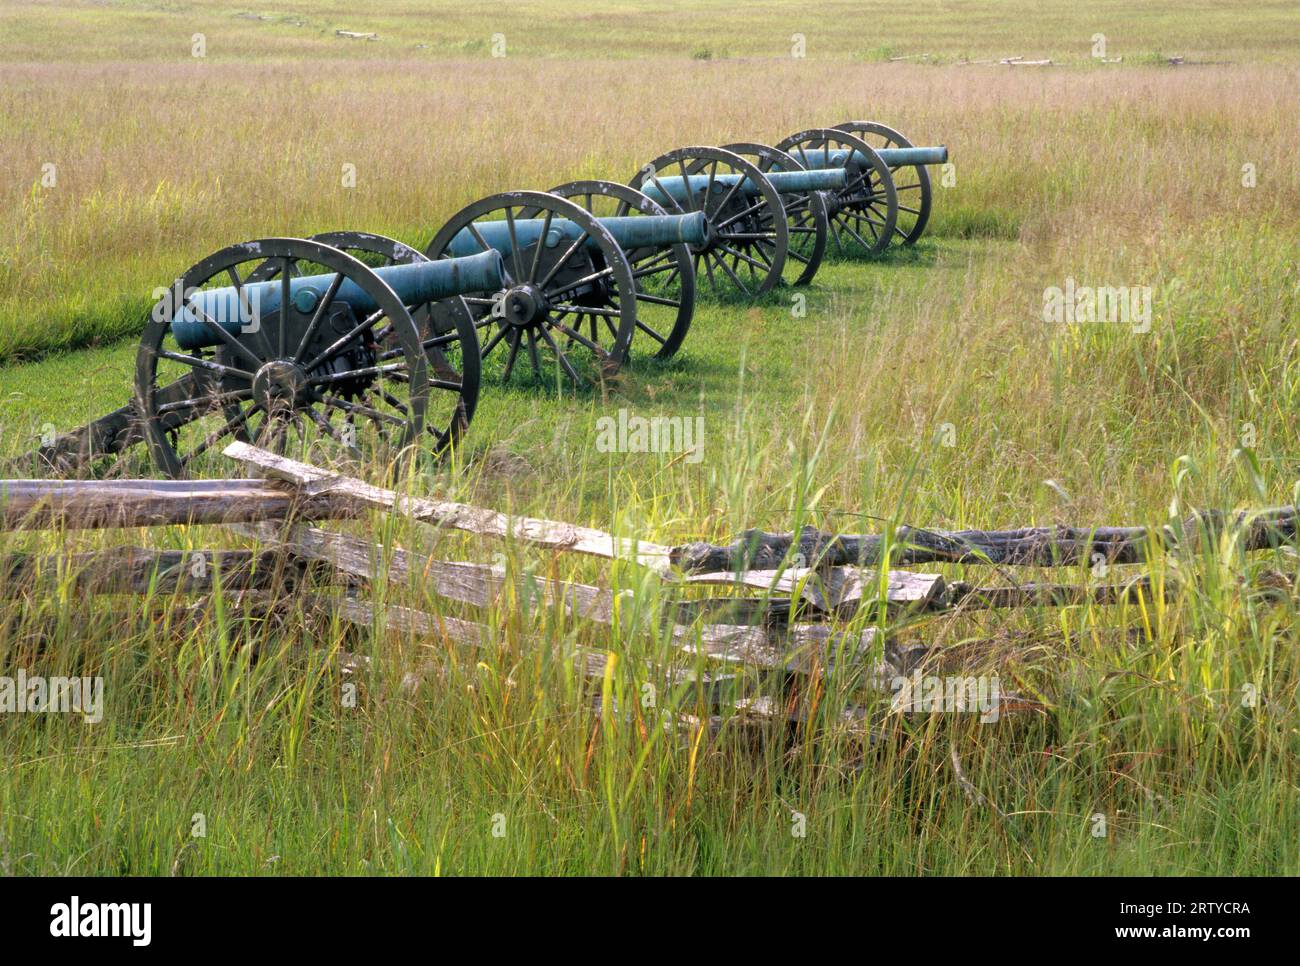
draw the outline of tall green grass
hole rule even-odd
[[[162,595],[91,599],[70,592],[66,578],[0,609],[3,667],[33,673],[103,675],[107,714],[98,725],[61,715],[1,715],[0,849],[12,874],[595,873],[635,874],[1294,873],[1297,597],[1294,581],[1260,583],[1260,571],[1289,569],[1294,554],[1285,549],[1250,562],[1228,541],[1149,561],[1144,569],[1177,593],[1128,605],[1000,612],[899,624],[892,633],[940,646],[935,673],[998,674],[1004,687],[1041,698],[1051,713],[979,725],[974,716],[890,713],[888,698],[871,690],[862,664],[842,663],[791,699],[810,723],[798,732],[726,711],[710,728],[710,703],[693,678],[732,671],[731,693],[780,695],[779,676],[709,665],[673,645],[659,623],[672,595],[635,569],[566,560],[387,520],[350,529],[450,559],[499,559],[512,574],[585,579],[631,594],[613,627],[586,624],[527,594],[506,593],[495,607],[472,609],[432,598],[420,584],[375,587],[366,598],[481,621],[490,632],[479,650],[420,635],[348,626],[301,590],[266,607],[222,593],[197,601]],[[781,439],[747,432],[743,402],[735,439],[709,473],[718,498],[753,505],[755,467],[771,466],[785,481],[763,486],[791,526],[823,517],[824,427],[806,418]],[[687,526],[669,488],[649,484],[583,500],[592,515],[661,539]],[[7,536],[2,549],[102,546],[143,540],[142,534]],[[464,499],[499,485],[482,466],[426,478],[417,486]],[[231,540],[210,527],[152,535],[151,545],[202,548]],[[866,743],[837,723],[849,704],[868,707],[874,739]],[[610,663],[603,679],[583,678],[581,653],[605,653]],[[1169,490],[1177,500],[1196,468],[1187,460]],[[971,801],[952,764],[953,755],[984,802]],[[672,686],[648,666],[677,668],[687,679]],[[570,505],[581,482],[543,502]],[[1084,567],[1066,578],[1097,582]]]

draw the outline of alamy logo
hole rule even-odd
[[[82,903],[75,894],[68,903],[57,903],[51,907],[50,935],[57,938],[98,937],[129,937],[136,947],[148,946],[151,941],[151,903]]]
[[[597,434],[596,449],[600,452],[637,453],[685,453],[684,462],[697,463],[703,459],[704,421],[702,416],[689,417],[645,416],[629,415],[628,410],[620,408],[616,417],[608,416],[599,417],[596,422]]]
[[[258,285],[249,285],[239,289],[229,297],[205,296],[203,290],[196,288],[183,288],[178,279],[171,287],[158,287],[153,290],[152,296],[156,301],[151,313],[153,320],[161,324],[169,324],[178,316],[195,325],[206,325],[210,322],[230,333],[252,334],[261,329],[262,306],[261,302],[262,288]]]
[[[954,712],[979,713],[981,723],[995,723],[1000,717],[1000,686],[998,677],[942,676],[923,675],[917,670],[910,676],[899,676],[892,679],[890,686],[894,696],[891,703],[892,710],[908,712],[950,713]]]
[[[1127,324],[1137,334],[1150,331],[1152,318],[1152,290],[1150,286],[1079,286],[1073,277],[1067,277],[1065,287],[1049,286],[1043,293],[1043,318],[1044,322],[1067,325],[1093,323]]]
[[[30,675],[23,669],[18,670],[16,677],[0,676],[0,713],[80,713],[88,723],[99,723],[103,717],[103,677],[73,677]]]

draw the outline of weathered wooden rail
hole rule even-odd
[[[552,552],[574,553],[646,567],[664,584],[663,607],[652,616],[681,653],[706,657],[712,669],[704,684],[722,694],[741,667],[783,682],[847,664],[859,670],[863,686],[886,690],[897,676],[909,674],[931,654],[925,644],[904,644],[879,630],[894,618],[968,610],[1135,602],[1172,589],[1139,573],[1105,584],[1026,583],[987,587],[934,574],[877,568],[922,562],[1057,567],[1096,562],[1133,564],[1231,532],[1242,550],[1263,550],[1295,543],[1297,508],[1195,514],[1180,525],[1161,527],[1040,528],[949,532],[897,527],[887,534],[838,535],[807,528],[794,535],[747,531],[730,544],[664,545],[561,522],[502,514],[490,509],[396,492],[236,442],[224,454],[265,478],[198,481],[0,481],[0,527],[6,530],[131,528],[177,525],[222,525],[258,542],[256,550],[185,551],[132,548],[64,555],[14,553],[0,557],[0,596],[17,597],[57,584],[81,594],[204,594],[216,591],[266,596],[304,589],[312,606],[349,623],[390,629],[468,647],[493,646],[492,630],[471,620],[402,606],[373,604],[352,593],[330,593],[327,585],[416,587],[432,598],[475,608],[494,607],[509,595],[596,625],[609,625],[638,610],[634,595],[577,582],[521,575],[484,563],[442,560],[421,552],[314,525],[324,521],[393,513],[440,531],[457,531]],[[722,704],[749,715],[789,721],[793,712],[771,695],[733,696]],[[582,651],[579,666],[585,676],[600,678],[608,662],[601,651]],[[695,598],[697,587],[722,586],[740,596]],[[862,709],[850,709],[844,723],[865,728]],[[1043,706],[1006,694],[1017,710]],[[666,668],[646,670],[669,681],[682,673]]]
[[[78,594],[209,593],[219,589],[225,592],[282,592],[294,590],[308,573],[307,563],[273,551],[230,550],[163,551],[131,547],[120,547],[100,551],[63,555],[15,553],[0,557],[0,596],[13,597],[37,592],[42,588],[61,583]]]
[[[229,479],[204,481],[136,480],[85,481],[17,480],[0,481],[0,528],[7,530],[34,529],[103,529],[181,525],[224,524],[295,518],[314,520],[347,518],[363,512],[355,503],[325,495],[314,495],[263,480]]]
[[[832,535],[807,526],[798,534],[777,534],[754,529],[741,533],[734,542],[722,546],[700,542],[673,548],[670,561],[684,571],[732,571],[778,566],[793,554],[826,566],[875,566],[887,555],[892,564],[947,563],[1055,567],[1101,559],[1108,563],[1143,563],[1151,553],[1164,553],[1208,534],[1235,528],[1242,531],[1242,548],[1252,552],[1293,543],[1300,513],[1295,506],[1248,511],[1197,511],[1179,525],[1156,528],[1125,526],[1026,528],[1001,531],[944,531],[898,526],[888,535]]]

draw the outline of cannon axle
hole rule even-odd
[[[544,290],[531,283],[525,283],[508,289],[502,299],[502,318],[513,325],[523,327],[536,324],[538,320],[547,315],[550,309],[550,304]]]
[[[266,363],[255,374],[252,383],[252,398],[268,413],[289,413],[311,401],[313,397],[309,392],[308,373],[291,359],[277,359]]]

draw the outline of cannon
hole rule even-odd
[[[800,190],[781,173],[804,170],[804,166],[790,155],[770,146],[753,142],[731,142],[720,147],[756,164],[768,177],[781,196],[786,211],[789,239],[786,268],[782,279],[794,285],[804,285],[812,281],[824,256],[829,230],[829,219],[824,193],[827,188],[841,187],[839,180],[825,187]],[[695,166],[698,171],[706,163],[701,161]]]
[[[575,385],[598,383],[615,374],[627,357],[633,336],[640,329],[660,341],[660,353],[675,351],[686,331],[693,302],[693,278],[688,299],[661,294],[652,283],[662,274],[667,285],[674,273],[681,280],[680,246],[704,243],[707,223],[699,213],[668,214],[630,205],[624,214],[602,218],[570,199],[546,192],[514,191],[487,197],[460,210],[440,229],[425,250],[432,259],[457,259],[493,250],[505,258],[510,280],[500,287],[486,287],[465,296],[477,330],[495,330],[479,335],[485,367],[496,362],[492,352],[502,346],[501,379],[508,382],[526,343],[529,362],[536,378],[553,368],[556,379]],[[666,336],[643,318],[652,306],[670,308],[675,316],[673,327]],[[669,252],[662,264],[646,264],[656,250]]]
[[[442,392],[431,395],[425,418],[426,427],[434,436],[433,450],[439,453],[457,440],[473,419],[480,388],[480,365],[471,311],[462,296],[456,295],[413,307],[411,314],[421,336],[431,377],[441,383],[460,382],[461,388],[458,396]],[[417,249],[395,239],[373,233],[353,231],[335,231],[311,235],[310,239],[347,252],[373,267],[425,262],[429,259]],[[264,281],[278,276],[278,264],[269,259],[249,276],[249,280]],[[466,354],[465,347],[474,349]]]
[[[715,290],[728,283],[748,298],[765,294],[785,279],[787,257],[791,249],[786,197],[796,200],[812,191],[827,190],[844,185],[842,170],[777,172],[775,180],[738,153],[715,147],[691,146],[668,152],[641,168],[629,183],[672,211],[703,213],[707,224],[707,239],[692,247],[697,277],[704,276]],[[795,281],[816,270],[811,250],[800,247]]]
[[[693,316],[696,280],[690,248],[684,241],[655,246],[624,246],[623,251],[631,268],[637,294],[637,321],[633,339],[642,334],[651,340],[657,359],[666,359],[675,354],[686,337]],[[669,212],[646,195],[627,185],[607,180],[580,180],[565,183],[549,189],[549,193],[573,201],[601,219],[643,216],[667,216]],[[600,328],[595,316],[589,319],[592,339],[596,338]]]
[[[947,162],[947,147],[917,147],[892,128],[875,122],[854,121],[831,128],[812,129],[794,134],[777,144],[809,168],[844,168],[850,177],[844,193],[826,195],[833,227],[832,234],[839,250],[861,250],[872,256],[882,253],[892,241],[911,246],[923,234],[931,209],[931,187],[926,165]]]
[[[478,352],[473,346],[474,332],[467,307],[458,296],[414,308],[411,315],[421,330],[430,372],[441,382],[440,391],[431,393],[425,414],[425,426],[432,435],[434,451],[441,451],[459,439],[473,417],[479,391]],[[34,454],[39,465],[65,472],[77,472],[105,457],[112,457],[144,441],[143,422],[134,401],[83,426],[54,438]],[[421,252],[399,241],[378,234],[337,230],[312,236],[310,240],[345,251],[375,267],[428,261]],[[201,368],[156,389],[156,404],[164,410],[163,425],[170,431],[178,428],[196,414],[194,408],[179,405],[200,395]],[[247,274],[246,282],[264,282],[279,276],[280,260],[268,258]],[[461,388],[453,393],[445,387],[458,382]]]
[[[511,192],[476,201],[453,216],[422,252],[390,238],[358,232],[332,232],[306,239],[270,238],[225,248],[187,271],[151,311],[138,354],[133,402],[42,447],[38,454],[46,464],[67,468],[145,441],[156,464],[171,476],[184,475],[226,436],[300,448],[395,461],[420,438],[440,452],[458,440],[474,414],[484,366],[495,366],[508,381],[525,347],[535,377],[543,377],[542,355],[553,361],[557,382],[599,382],[620,369],[635,337],[644,337],[661,360],[677,353],[690,327],[700,266],[714,289],[732,288],[750,297],[813,279],[831,238],[839,248],[878,254],[894,239],[912,245],[925,229],[932,203],[927,165],[947,161],[947,148],[915,146],[892,128],[875,122],[855,121],[793,134],[774,147],[750,142],[672,150],[643,167],[626,185],[608,181],[573,181],[544,192]]]
[[[913,245],[924,231],[929,219],[932,201],[931,182],[925,165],[946,163],[948,158],[947,147],[926,147],[918,148],[898,131],[882,123],[870,121],[849,121],[832,127],[853,134],[874,148],[890,168],[899,202],[899,211],[896,228],[902,237],[901,244]]]
[[[891,170],[903,166],[920,166],[945,162],[948,156],[944,146],[886,149],[876,149],[875,153]],[[823,149],[801,152],[811,165],[821,168],[843,167],[850,160],[861,167],[871,163],[866,156],[858,152],[845,149],[829,151]]]
[[[450,313],[442,325],[418,326],[412,314],[461,293],[505,285],[505,265],[497,252],[451,261],[413,260],[373,268],[341,249],[308,239],[268,238],[230,246],[201,261],[176,280],[150,312],[137,354],[133,414],[155,466],[171,477],[194,475],[223,440],[235,438],[318,461],[344,457],[395,466],[429,433],[439,448],[457,439],[476,398],[478,354],[473,324]],[[428,421],[432,395],[446,396],[447,423]],[[461,361],[466,373],[457,372],[451,360]]]
[[[838,251],[878,256],[886,250],[895,234],[898,212],[898,199],[889,167],[866,142],[847,132],[825,128],[814,128],[794,134],[777,143],[777,148],[795,157],[806,168],[835,167],[846,173],[846,184],[841,188],[824,194],[830,224],[830,234]],[[835,157],[841,158],[839,165],[832,162]]]

